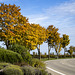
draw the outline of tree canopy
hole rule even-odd
[[[60,34],[58,32],[59,29],[53,26],[54,25],[49,25],[47,29],[39,25],[40,24],[29,23],[28,18],[27,18],[21,14],[20,9],[21,11],[20,6],[16,6],[15,4],[11,5],[12,4],[6,5],[8,4],[1,3],[0,6],[0,41],[4,41],[4,42],[7,47],[7,49],[11,47],[12,45],[17,44],[25,46],[25,48],[28,48],[29,50],[33,50],[37,48],[38,50],[39,57],[41,53],[40,52],[40,45],[43,44],[44,40],[45,41],[48,43],[49,53],[50,55],[50,49],[54,47],[56,52],[58,53],[60,52],[62,47],[64,48],[70,43],[69,36],[65,34],[63,34],[63,37],[60,37]]]
[[[10,45],[11,47],[12,44],[16,44],[17,43],[26,47],[30,49],[31,50],[33,50],[37,48],[37,45],[40,45],[45,41],[46,37],[46,29],[38,24],[31,24],[28,22],[28,18],[27,18],[22,15],[21,16],[20,9],[21,11],[20,7],[19,7],[15,5],[9,5],[11,4],[8,5],[3,3],[3,5],[1,2],[0,11],[0,28],[1,26],[0,33],[0,40],[5,42],[5,44],[7,47],[8,49]]]

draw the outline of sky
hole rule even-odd
[[[64,33],[65,34],[69,35],[70,40],[70,44],[66,47],[69,48],[69,46],[75,46],[75,0],[0,0],[0,3],[11,4],[15,4],[16,6],[20,6],[21,10],[22,11],[20,11],[22,15],[28,18],[29,18],[29,22],[32,23],[40,24],[42,26],[46,28],[50,25],[53,25],[57,28],[59,28],[59,31],[58,31],[61,35],[61,37]],[[43,43],[41,46],[41,51],[44,55],[45,52],[48,53],[48,48],[47,43]],[[0,45],[5,47],[3,44],[3,42],[0,42]],[[37,50],[34,50],[30,52],[33,53],[34,51],[37,52]],[[59,53],[63,54],[63,50]],[[51,52],[54,52],[54,49],[52,49]]]

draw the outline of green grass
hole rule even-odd
[[[60,59],[72,59],[72,57],[66,57],[64,58],[57,58]],[[49,58],[41,58],[41,61],[47,61],[48,59]],[[58,60],[55,58],[50,58],[49,60]],[[75,58],[74,56],[73,58]]]
[[[41,61],[47,61],[49,59],[47,58],[41,58]],[[50,58],[50,60],[56,60],[56,58]]]

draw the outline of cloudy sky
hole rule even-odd
[[[15,5],[20,6],[22,15],[27,16],[25,17],[29,18],[29,22],[31,23],[35,23],[39,24],[44,27],[46,28],[50,25],[53,25],[57,28],[59,28],[59,32],[61,35],[61,37],[64,33],[65,34],[69,35],[70,41],[70,43],[67,47],[67,48],[72,45],[73,46],[75,46],[75,0],[0,0],[0,3],[11,4],[17,4]],[[42,46],[41,44],[41,52],[45,53],[45,52],[49,51],[47,49],[47,45],[45,42]],[[54,51],[52,48],[51,52]],[[3,44],[1,43],[0,43],[1,46]],[[36,52],[38,51],[36,50],[35,50]],[[63,51],[60,52],[63,53]]]

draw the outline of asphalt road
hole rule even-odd
[[[63,59],[53,60],[45,61],[48,73],[49,72],[53,74],[51,75],[75,75],[75,59],[74,58],[72,59]]]

